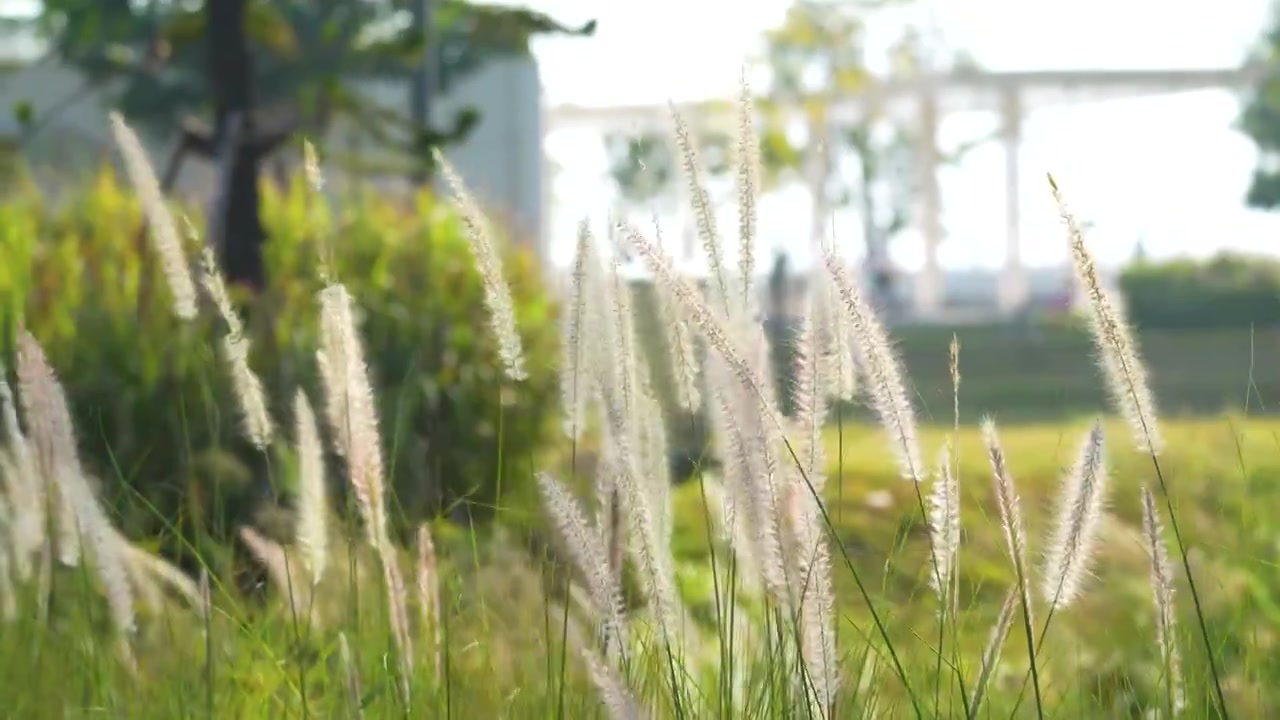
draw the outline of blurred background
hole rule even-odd
[[[1138,0],[1119,7],[1096,0],[1065,6],[1000,0],[763,0],[744,6],[724,0],[664,4],[541,0],[510,11],[457,1],[246,2],[246,43],[254,50],[253,101],[262,124],[320,138],[335,178],[409,187],[425,177],[414,167],[428,146],[443,145],[493,210],[554,272],[567,264],[578,219],[657,214],[688,270],[702,269],[669,154],[667,103],[674,100],[696,121],[711,165],[724,177],[714,196],[727,220],[735,210],[724,166],[731,132],[726,109],[744,70],[757,99],[768,164],[757,257],[786,257],[791,272],[806,272],[817,240],[833,234],[843,253],[859,260],[902,319],[958,322],[1053,308],[1071,302],[1057,220],[1043,177],[1053,171],[1092,226],[1099,256],[1113,269],[1136,259],[1205,258],[1227,250],[1271,254],[1279,224],[1266,212],[1280,193],[1271,183],[1271,145],[1280,123],[1266,104],[1273,13],[1267,0],[1243,0],[1223,6]],[[205,51],[202,2],[5,0],[0,137],[49,186],[108,155],[104,108],[118,106],[148,131],[159,163],[217,102],[207,75],[220,63]],[[209,193],[218,175],[209,153],[191,152],[174,175],[172,186],[183,193]],[[263,173],[281,173],[297,158],[296,141],[274,152]]]

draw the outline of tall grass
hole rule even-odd
[[[528,468],[567,563],[556,574],[500,535],[484,546],[446,526],[418,528],[412,593],[403,573],[408,554],[389,533],[383,450],[354,299],[335,277],[318,296],[320,389],[297,388],[290,439],[265,400],[211,254],[201,272],[207,308],[197,301],[189,266],[145,160],[120,117],[111,120],[145,207],[179,318],[216,311],[226,326],[221,358],[234,383],[245,439],[297,477],[292,527],[282,538],[246,524],[240,537],[265,572],[274,601],[256,608],[210,565],[198,569],[199,584],[114,528],[78,455],[63,391],[35,336],[18,333],[17,395],[0,375],[4,433],[0,457],[0,667],[22,672],[0,687],[31,692],[13,705],[23,718],[94,710],[118,717],[266,717],[607,716],[614,717],[984,717],[1016,714],[1029,681],[1037,716],[1114,711],[1091,702],[1090,688],[1064,691],[1044,673],[1054,651],[1049,621],[1106,589],[1088,582],[1105,540],[1109,504],[1141,510],[1154,602],[1148,660],[1161,668],[1162,699],[1144,696],[1133,710],[1167,717],[1191,711],[1174,605],[1175,575],[1164,548],[1161,514],[1151,494],[1131,483],[1111,483],[1101,422],[1088,430],[1074,466],[1063,474],[1058,508],[1041,563],[1033,562],[1021,496],[993,419],[982,428],[997,520],[962,513],[959,342],[950,347],[954,421],[929,473],[913,390],[884,327],[849,268],[828,248],[794,340],[794,411],[784,416],[752,284],[758,152],[746,87],[739,99],[737,186],[741,251],[737,270],[728,265],[696,150],[684,121],[673,108],[674,131],[711,275],[704,288],[679,273],[660,240],[624,223],[605,233],[638,254],[654,277],[666,351],[681,411],[705,414],[713,439],[694,469],[697,493],[675,496],[668,435],[686,430],[666,415],[648,355],[640,351],[629,288],[585,221],[581,228],[562,328],[564,436],[570,444],[569,483],[552,468]],[[1150,455],[1194,606],[1209,677],[1198,683],[1221,717],[1229,714],[1214,643],[1159,461],[1160,435],[1140,356],[1113,301],[1097,281],[1082,233],[1066,209],[1069,245],[1091,304],[1104,379],[1139,448]],[[826,427],[838,425],[837,467],[845,463],[844,420],[827,409],[856,395],[873,409],[883,434],[878,449],[893,464],[913,507],[890,548],[853,547],[831,503]],[[516,392],[527,373],[498,249],[481,213],[457,174],[440,159],[470,237],[509,390]],[[960,581],[959,551],[978,522],[998,527],[1003,548],[971,547],[966,564],[1008,563],[996,617],[968,613],[961,590],[987,594]],[[923,528],[925,577],[934,597],[906,600],[930,607],[926,627],[886,585],[889,567],[912,562],[903,549],[916,524]],[[335,518],[322,481],[326,455],[308,396],[323,397],[321,417],[355,503],[350,523]],[[74,693],[48,699],[50,662],[76,662]],[[690,567],[686,525],[700,522],[706,566]],[[578,482],[580,443],[597,449],[593,481]],[[1024,648],[1005,653],[1009,633],[1020,619]],[[319,164],[308,147],[308,174],[320,192]],[[269,476],[270,505],[284,503]]]

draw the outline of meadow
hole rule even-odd
[[[558,369],[560,404],[549,445],[512,455],[505,414],[467,449],[496,459],[499,479],[482,525],[458,521],[458,511],[420,523],[403,518],[402,426],[386,423],[364,346],[359,296],[320,264],[311,305],[315,330],[299,341],[315,367],[282,389],[258,376],[244,326],[211,258],[183,240],[126,125],[114,127],[149,225],[163,312],[212,349],[209,371],[223,375],[240,444],[260,455],[269,507],[233,530],[231,552],[157,511],[151,535],[136,535],[80,452],[99,428],[85,427],[36,331],[16,322],[11,369],[1,383],[0,522],[0,694],[8,717],[514,717],[1269,717],[1277,708],[1275,508],[1280,497],[1280,424],[1263,413],[1276,382],[1268,332],[1131,334],[1115,304],[1096,282],[1086,241],[1063,210],[1081,284],[1092,297],[1087,324],[1050,325],[1028,335],[1001,328],[904,328],[896,340],[885,331],[840,260],[829,254],[792,343],[790,378],[779,388],[752,295],[751,266],[726,267],[718,230],[704,212],[699,226],[713,275],[702,289],[679,276],[655,242],[628,226],[604,237],[631,244],[653,273],[656,333],[639,332],[638,301],[606,260],[605,244],[583,225],[571,291],[555,317],[561,328],[558,368],[544,364],[522,323],[534,316],[508,285],[509,259],[460,182],[445,169],[473,260],[494,368],[475,383],[501,385],[500,405]],[[753,141],[745,119],[739,153],[740,236],[753,233]],[[695,149],[684,147],[692,184],[699,186]],[[313,157],[311,190],[323,185]]]

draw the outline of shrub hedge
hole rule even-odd
[[[317,407],[322,401],[315,365],[321,241],[331,245],[334,274],[348,286],[358,305],[381,418],[387,469],[399,503],[390,510],[401,519],[442,511],[473,519],[488,517],[509,493],[527,484],[530,462],[547,438],[556,397],[554,308],[539,281],[534,258],[522,252],[509,253],[507,269],[531,377],[516,387],[503,380],[467,241],[455,216],[425,192],[402,204],[366,192],[335,200],[332,213],[310,211],[316,204],[300,179],[286,189],[263,187],[269,288],[256,297],[238,296],[252,344],[250,363],[262,376],[280,432],[274,450],[265,458],[238,437],[235,407],[216,350],[222,330],[207,307],[195,324],[182,324],[172,316],[167,289],[142,240],[140,211],[130,190],[106,170],[55,208],[33,191],[21,191],[0,204],[0,311],[5,321],[5,357],[11,357],[13,328],[21,322],[44,344],[65,385],[72,404],[86,466],[96,475],[131,535],[163,535],[178,555],[186,541],[229,538],[237,523],[280,515],[261,488],[282,487],[287,506],[293,395],[301,386]],[[330,480],[335,493],[342,492],[341,465],[331,457]]]
[[[1225,253],[1206,261],[1178,260],[1156,263],[1144,262],[1131,265],[1121,276],[1120,283],[1132,321],[1140,327],[1156,329],[1174,329],[1267,326],[1280,324],[1280,265],[1273,260]]]

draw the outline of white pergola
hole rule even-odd
[[[914,313],[923,318],[937,316],[943,305],[943,278],[936,254],[942,239],[940,191],[937,176],[939,157],[936,137],[940,117],[950,113],[972,111],[998,112],[1002,120],[1001,141],[1006,153],[1006,257],[999,284],[1000,311],[1012,314],[1025,304],[1029,292],[1020,249],[1019,152],[1025,114],[1046,107],[1210,89],[1243,87],[1260,79],[1264,68],[1253,64],[1239,67],[1209,69],[1112,70],[1065,70],[998,72],[960,71],[901,80],[879,85],[855,97],[834,99],[829,106],[828,123],[847,122],[877,114],[917,125],[922,144],[918,155],[921,189],[916,227],[925,241],[925,263],[914,284]],[[603,136],[613,133],[664,132],[669,129],[669,111],[665,105],[594,107],[564,105],[547,109],[546,132],[572,129],[591,130]],[[691,120],[705,128],[730,129],[733,123],[731,102],[714,100],[680,106]],[[811,191],[827,179],[820,169],[811,174]],[[825,223],[825,208],[815,207],[815,224]],[[813,156],[813,168],[828,168],[833,164]],[[791,108],[791,117],[808,122],[799,108]],[[810,128],[816,137],[826,136],[826,128]]]

